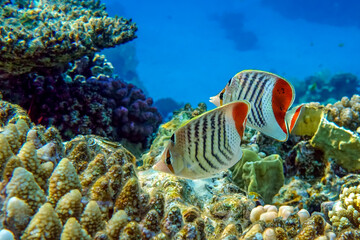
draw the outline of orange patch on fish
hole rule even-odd
[[[274,86],[273,90],[272,99],[272,103],[274,115],[277,122],[283,131],[283,132],[287,134],[288,133],[287,126],[285,120],[286,113],[290,106],[291,106],[293,99],[293,90],[289,83],[283,79],[279,78],[278,78]]]
[[[289,127],[289,132],[291,133],[299,117],[301,110],[304,105],[302,105],[298,107],[295,112],[291,119],[291,121]]]
[[[250,105],[244,102],[241,102],[234,106],[232,114],[235,124],[237,131],[241,137],[242,138],[244,134],[247,117],[249,111]]]

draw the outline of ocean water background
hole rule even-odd
[[[257,69],[274,72],[292,81],[303,81],[306,77],[323,72],[332,74],[348,72],[360,76],[360,1],[356,0],[237,0],[221,0],[207,1],[185,0],[179,1],[103,0],[111,17],[115,15],[132,18],[138,27],[137,38],[126,46],[135,52],[135,58],[131,61],[136,67],[139,78],[148,94],[156,100],[163,98],[170,97],[179,102],[188,102],[195,106],[200,102],[208,102],[209,97],[217,94],[232,76],[243,69]],[[113,49],[103,51],[117,70],[122,63],[119,54],[121,46]],[[214,107],[209,102],[208,107]]]

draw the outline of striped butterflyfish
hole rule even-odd
[[[295,95],[295,91],[293,86],[288,81],[281,77],[268,72],[256,70],[245,70],[238,73],[232,78],[228,82],[224,89],[216,96],[210,98],[210,102],[211,102],[218,106],[234,101],[241,100],[248,100],[251,104],[251,111],[248,118],[247,125],[271,137],[280,141],[286,141],[301,111],[302,105],[298,106],[292,110],[288,111],[294,101]]]
[[[250,103],[247,101],[235,101],[204,113],[190,120],[177,129],[171,137],[167,145],[158,162],[154,165],[153,169],[175,175],[180,177],[192,179],[209,178],[224,170],[228,169],[241,159],[242,153],[240,146],[244,133],[248,114],[250,111]]]

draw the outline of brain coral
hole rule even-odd
[[[4,73],[15,75],[26,73],[39,69],[43,69],[57,67],[64,67],[69,62],[80,58],[86,55],[90,55],[104,48],[113,47],[117,45],[134,39],[137,28],[131,21],[120,17],[113,18],[108,16],[103,5],[98,1],[93,0],[89,1],[71,0],[62,1],[54,0],[41,0],[37,1],[16,1],[12,4],[7,1],[0,1],[1,8],[0,9],[0,47],[0,73]]]

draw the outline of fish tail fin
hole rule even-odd
[[[295,126],[297,121],[298,120],[301,113],[302,108],[304,105],[304,103],[293,108],[286,113],[286,122],[288,125],[288,129],[290,134],[291,133]]]

